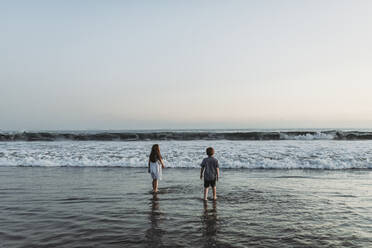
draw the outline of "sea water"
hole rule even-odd
[[[223,169],[221,178],[217,183],[217,201],[209,200],[205,203],[202,199],[203,183],[199,178],[199,169],[167,168],[163,170],[163,179],[159,184],[159,194],[151,195],[151,179],[145,168],[101,167],[0,167],[0,248],[23,247],[200,247],[370,247],[372,240],[372,173],[368,170],[331,170]]]
[[[132,140],[110,140],[96,140],[95,136],[89,140],[55,139],[44,141],[26,133],[27,141],[22,138],[0,142],[0,247],[207,247],[369,247],[372,242],[372,142],[364,132],[362,140],[339,139],[330,132],[310,134],[287,133],[278,135],[281,139],[246,140],[251,137],[265,137],[260,134],[222,136],[209,134],[202,139],[178,134],[139,137]],[[199,178],[201,161],[208,146],[214,146],[220,165],[221,177],[217,185],[217,201],[202,201],[203,183]],[[155,143],[159,143],[166,167],[163,172],[163,179],[159,184],[159,194],[151,194],[151,178],[146,169],[150,148]],[[79,134],[70,137],[88,137]]]

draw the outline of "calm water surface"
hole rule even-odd
[[[372,173],[367,170],[328,171],[324,170],[259,170],[237,169],[223,170],[221,179],[217,186],[218,200],[202,202],[202,183],[198,177],[199,169],[166,169],[163,174],[164,180],[160,182],[160,194],[154,195],[150,194],[151,184],[150,176],[144,168],[82,168],[60,167],[55,168],[37,167],[0,167],[0,247],[175,247],[370,247],[372,243]]]

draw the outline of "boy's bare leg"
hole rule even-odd
[[[207,200],[208,192],[208,188],[204,188],[204,200]]]
[[[217,199],[216,192],[216,187],[211,188],[213,189],[213,199],[216,200]]]

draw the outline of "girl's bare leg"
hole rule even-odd
[[[208,188],[204,188],[204,200],[207,200],[208,192]]]
[[[155,179],[154,182],[154,192],[158,192],[158,180]]]
[[[155,191],[155,181],[157,181],[153,179],[152,184],[153,191]]]
[[[213,187],[213,199],[216,200],[217,199],[216,192],[216,187]]]

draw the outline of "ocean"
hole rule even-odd
[[[372,142],[370,130],[187,130],[171,131],[158,130],[152,131],[16,132],[0,132],[0,247],[212,247],[369,247],[372,243],[372,170]],[[202,201],[203,184],[199,177],[201,161],[208,146],[214,147],[220,164],[221,177],[217,185],[217,201]],[[165,161],[162,180],[159,184],[159,194],[151,194],[151,179],[146,169],[149,151],[154,143],[158,143]]]

